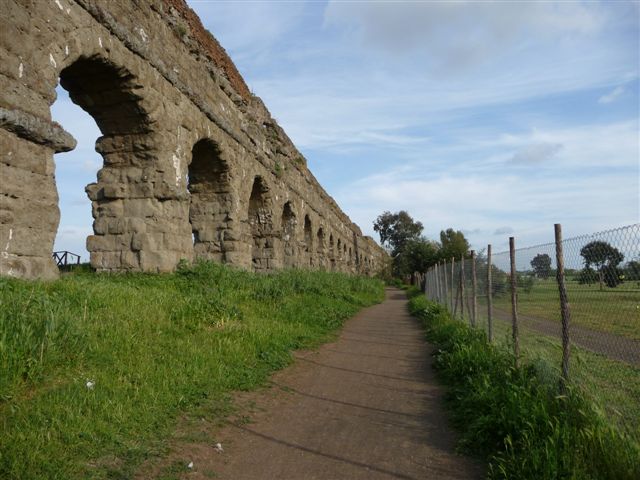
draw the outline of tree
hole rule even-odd
[[[640,281],[640,261],[633,260],[626,263],[625,274],[625,279],[636,281]]]
[[[408,276],[415,272],[425,272],[431,267],[437,263],[438,259],[438,245],[422,237],[418,239],[412,239],[406,242],[402,250],[394,259],[394,272],[397,276],[402,277]]]
[[[423,230],[423,226],[421,222],[416,222],[406,211],[402,210],[396,213],[386,211],[378,217],[374,223],[374,230],[379,233],[381,244],[391,251],[393,257],[402,251],[406,243],[411,240],[418,240]]]
[[[516,276],[516,280],[518,289],[523,291],[527,294],[531,293],[532,290],[535,284],[535,278],[531,275],[522,274],[518,273]]]
[[[552,261],[550,256],[547,254],[537,254],[530,263],[534,271],[535,275],[539,278],[548,278],[551,273],[551,265]]]
[[[621,281],[621,273],[617,267],[624,259],[624,255],[618,250],[607,242],[601,241],[593,241],[583,246],[579,254],[584,258],[585,264],[585,272],[595,267],[595,271],[597,272],[601,291],[603,288],[603,283],[612,288],[616,287]]]
[[[453,257],[457,260],[459,260],[461,256],[466,256],[470,248],[470,244],[466,239],[461,231],[454,231],[451,227],[445,231],[440,231],[440,240],[441,244],[440,253],[440,258],[448,261]]]

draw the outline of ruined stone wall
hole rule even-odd
[[[102,134],[95,147],[105,160],[95,182],[86,187],[94,219],[94,234],[86,240],[92,264],[98,271],[172,271],[181,259],[206,258],[264,272],[285,267],[321,268],[368,274],[375,273],[384,253],[377,244],[350,221],[307,169],[305,160],[259,99],[251,94],[228,56],[182,0],[0,0],[0,231],[0,274],[28,278],[55,278],[58,270],[50,257],[60,217],[53,154],[75,148],[74,138],[51,119],[50,106],[55,100],[58,81],[69,92],[71,99],[94,118]]]

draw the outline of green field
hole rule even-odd
[[[571,381],[580,387],[609,418],[640,441],[640,368],[614,360],[572,344],[570,369]],[[611,333],[640,341],[640,290],[636,282],[623,283],[614,288],[605,287],[601,292],[598,285],[581,285],[570,279],[567,284],[572,325],[579,325],[593,330]],[[537,280],[529,293],[518,289],[518,311],[520,315],[560,322],[559,292],[555,278],[544,280]],[[559,376],[562,352],[560,339],[526,327],[521,323],[519,336],[522,355],[532,360],[541,360],[540,364],[548,365],[552,370],[549,375]],[[511,324],[494,314],[494,339],[499,342],[511,342]],[[509,318],[511,310],[510,296],[509,292],[493,298],[494,306]],[[480,297],[478,301],[479,327],[486,331],[486,297]]]
[[[288,271],[272,275],[256,275],[210,264],[201,264],[170,275],[98,275],[90,273],[75,273],[49,283],[0,279],[0,478],[23,479],[131,478],[136,466],[147,457],[163,453],[178,417],[205,411],[209,418],[224,415],[229,406],[228,391],[253,388],[265,381],[270,373],[290,363],[292,350],[311,347],[327,340],[356,311],[383,298],[382,282],[371,279],[319,272]]]
[[[640,340],[640,289],[636,282],[623,283],[614,288],[605,287],[601,292],[598,285],[581,285],[571,279],[567,284],[567,291],[570,304],[572,323],[580,325],[595,330],[613,333],[635,339]],[[518,296],[518,310],[520,314],[549,320],[560,321],[560,312],[558,288],[554,278],[545,280],[537,280],[530,293],[519,291]],[[494,305],[503,310],[510,311],[510,294],[494,297]]]

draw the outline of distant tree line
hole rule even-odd
[[[387,274],[397,278],[406,279],[416,272],[425,272],[439,262],[470,257],[470,244],[461,231],[449,228],[440,232],[439,241],[430,239],[423,235],[424,226],[421,222],[414,220],[407,211],[402,210],[395,213],[386,211],[379,215],[373,225],[380,238],[380,242],[390,255],[391,259]],[[599,284],[601,290],[605,286],[614,288],[624,281],[640,281],[640,261],[636,260],[629,261],[625,266],[621,266],[624,256],[620,251],[605,241],[592,241],[581,248],[580,252],[585,266],[579,271],[567,269],[565,274],[582,284]],[[547,253],[539,253],[530,262],[532,270],[517,273],[518,288],[525,293],[531,292],[537,279],[543,280],[554,277],[556,273],[552,265],[552,258]],[[508,292],[508,274],[492,264],[492,276],[493,294],[498,296]],[[487,263],[482,251],[477,256],[480,265]],[[486,279],[478,277],[478,286],[482,289]]]
[[[402,210],[395,213],[386,211],[379,215],[374,223],[374,230],[380,235],[380,241],[392,258],[390,269],[392,275],[398,278],[407,278],[415,272],[425,272],[431,267],[440,261],[445,260],[449,261],[453,258],[469,257],[469,243],[462,232],[449,228],[440,232],[440,241],[430,240],[422,234],[424,228],[422,223],[413,219],[408,212]]]

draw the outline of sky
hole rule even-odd
[[[378,241],[372,224],[381,212],[405,210],[424,224],[424,236],[437,240],[442,229],[462,230],[477,251],[492,243],[494,251],[506,250],[509,236],[515,236],[517,247],[553,241],[553,223],[562,223],[565,238],[640,222],[640,1],[569,2],[278,1],[217,1],[187,0],[206,26],[227,50],[253,93],[259,96],[308,161],[309,168],[349,217]],[[70,102],[60,87],[58,101],[52,106],[52,116],[80,141],[76,151],[55,156],[62,217],[55,248],[86,254],[83,241],[91,231],[90,204],[83,187],[94,180],[102,161],[93,146],[100,133],[90,117]]]

